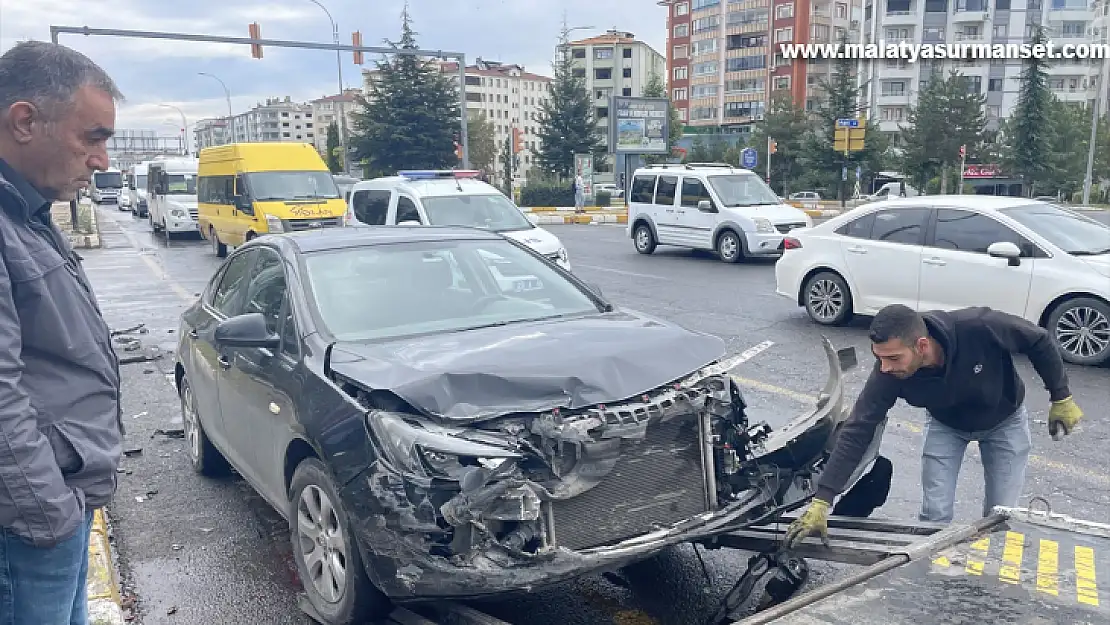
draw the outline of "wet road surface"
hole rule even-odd
[[[124,459],[119,496],[110,509],[120,559],[143,623],[220,622],[310,623],[294,607],[299,584],[290,560],[286,525],[241,479],[209,480],[191,473],[182,440],[155,432],[181,427],[177,401],[169,378],[173,364],[172,353],[160,361],[125,366],[124,412],[130,447],[143,447],[142,454]],[[801,411],[825,381],[826,369],[819,342],[822,331],[839,347],[854,345],[867,366],[866,321],[844,329],[816,328],[797,307],[774,294],[773,262],[725,265],[711,256],[662,248],[650,257],[636,254],[622,226],[550,226],[568,248],[577,273],[596,285],[614,302],[721,336],[735,353],[769,341],[773,344],[734,371],[744,383],[753,419],[779,424]],[[703,552],[705,571],[689,545],[638,569],[626,589],[595,575],[523,598],[475,604],[485,611],[513,623],[547,624],[608,623],[631,625],[702,623],[743,571],[749,554],[727,551]],[[178,314],[202,289],[220,261],[200,237],[166,239],[152,234],[146,222],[108,208],[100,210],[105,249],[86,251],[87,263],[111,326],[117,330],[145,322],[147,334],[131,335],[167,351],[175,349]],[[1056,511],[1094,519],[1110,518],[1110,459],[1105,452],[1109,430],[1104,407],[1110,405],[1110,370],[1069,367],[1074,393],[1089,415],[1082,433],[1063,443],[1053,443],[1045,430],[1047,396],[1031,368],[1024,366],[1034,420],[1034,455],[1025,494],[1046,496]],[[881,515],[905,519],[914,517],[919,498],[918,479],[922,416],[900,405],[893,411],[882,452],[895,461],[895,483]],[[968,455],[957,501],[958,520],[977,515],[981,499],[981,470],[973,445]],[[845,569],[813,563],[812,583],[841,576]],[[849,374],[849,393],[857,393],[864,377],[862,368]]]

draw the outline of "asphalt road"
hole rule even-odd
[[[109,510],[128,591],[142,623],[224,622],[309,623],[294,607],[299,584],[293,571],[284,524],[241,480],[204,480],[190,471],[182,440],[156,433],[181,427],[177,399],[165,374],[172,372],[172,357],[125,367],[125,413],[129,445],[144,451],[125,460],[119,495]],[[652,256],[637,255],[622,226],[549,226],[567,245],[576,273],[598,286],[613,302],[721,336],[736,353],[768,341],[772,344],[737,369],[754,417],[776,425],[803,411],[824,382],[827,371],[820,345],[822,331],[839,347],[855,346],[864,366],[849,374],[849,393],[858,393],[867,363],[866,320],[841,329],[819,329],[792,303],[774,294],[773,262],[726,265],[709,255],[661,248]],[[706,572],[689,546],[642,570],[628,589],[594,576],[522,598],[479,605],[483,610],[514,623],[573,625],[599,623],[635,625],[701,623],[744,570],[748,554],[727,551],[703,552]],[[203,287],[219,262],[200,237],[165,240],[141,221],[108,208],[100,211],[106,248],[84,254],[99,296],[113,329],[145,323],[146,334],[134,334],[144,345],[175,349],[178,314]],[[1031,368],[1023,364],[1035,426],[1034,449],[1025,496],[1046,496],[1056,511],[1097,520],[1110,519],[1110,455],[1105,453],[1110,432],[1105,408],[1110,405],[1110,370],[1069,367],[1073,392],[1089,415],[1083,430],[1065,442],[1054,443],[1046,433],[1047,395]],[[919,501],[919,453],[923,416],[899,404],[884,437],[883,453],[896,463],[894,484],[888,503],[876,514],[903,519],[914,519]],[[975,519],[981,504],[981,469],[974,446],[970,449],[958,490],[957,519]],[[815,564],[812,584],[843,575],[843,569]]]

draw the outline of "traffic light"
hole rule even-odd
[[[356,47],[362,46],[362,39],[360,30],[352,33],[352,45]],[[363,51],[355,50],[353,54],[355,64],[362,65],[364,64]]]
[[[768,145],[768,150],[769,154],[773,154],[777,153],[777,142],[774,140],[769,140]]]
[[[255,22],[249,25],[249,35],[251,39],[261,39],[259,24]],[[253,58],[259,59],[263,59],[263,52],[261,44],[251,44],[251,54]]]
[[[523,149],[523,139],[522,141],[523,131],[519,128],[513,126],[512,134],[513,142],[512,149],[514,154],[520,153]]]
[[[461,162],[463,158],[462,145],[457,141],[454,142],[455,148],[455,154]]]

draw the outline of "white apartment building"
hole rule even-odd
[[[1107,29],[1100,23],[1106,8],[1086,0],[865,0],[862,42],[959,43],[1008,44],[1029,42],[1035,25],[1044,25],[1047,37],[1058,47],[1070,43],[1102,43]],[[953,68],[971,79],[973,88],[985,94],[988,128],[997,127],[998,120],[1010,117],[1017,103],[1022,65],[1021,59],[982,59],[908,62],[889,60],[861,61],[861,78],[864,85],[863,99],[883,132],[897,133],[935,66],[946,74]],[[1097,92],[1096,80],[1102,60],[1070,59],[1054,61],[1047,69],[1049,88],[1063,101],[1086,105],[1095,99]]]
[[[571,58],[573,75],[585,79],[586,87],[594,102],[594,114],[607,145],[608,135],[610,97],[615,96],[626,96],[639,97],[654,73],[667,85],[667,59],[646,43],[636,39],[634,33],[608,29],[605,34],[567,43]],[[614,162],[597,162],[595,166],[595,183],[614,183]]]
[[[359,105],[354,97],[362,92],[357,89],[346,89],[343,94],[327,96],[311,101],[315,139],[314,145],[321,154],[326,156],[328,127],[333,123],[338,123],[340,116],[342,116],[346,134],[348,138],[353,134],[354,115]],[[343,133],[344,127],[340,126],[340,132]]]
[[[305,142],[315,145],[317,130],[314,126],[313,108],[311,104],[293,102],[287,95],[285,98],[270,98],[246,112],[236,115],[232,118],[232,138],[234,142]]]
[[[230,143],[230,134],[228,131],[228,118],[210,118],[197,121],[194,127],[195,140],[197,152],[207,147],[222,145]]]

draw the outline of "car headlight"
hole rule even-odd
[[[267,214],[266,219],[268,230],[271,233],[280,233],[284,232],[284,228],[282,220],[275,216]]]
[[[367,415],[368,423],[384,455],[397,468],[407,473],[421,476],[462,482],[471,474],[485,476],[508,459],[517,459],[523,457],[506,445],[502,446],[493,441],[479,442],[460,437],[462,431],[419,422],[411,417],[395,413],[378,411]]]
[[[776,229],[770,220],[766,218],[754,218],[753,221],[756,227],[757,232],[765,233],[776,232]]]
[[[176,218],[183,218],[186,216],[186,212],[184,210],[177,208],[171,210],[171,215]]]

